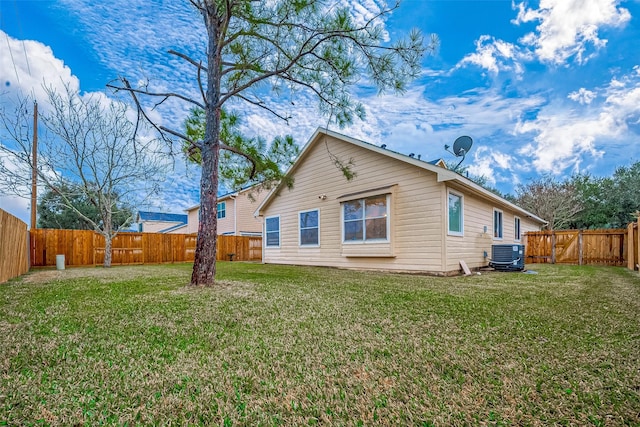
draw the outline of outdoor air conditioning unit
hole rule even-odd
[[[495,245],[492,245],[492,254],[491,259],[489,262],[489,266],[497,270],[506,271],[520,271],[524,270],[525,245],[517,244],[499,244]]]

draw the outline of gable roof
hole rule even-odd
[[[314,133],[302,150],[297,160],[289,169],[286,173],[286,176],[292,176],[304,161],[311,149],[313,147],[321,141],[323,136],[330,136],[343,142],[351,144],[412,165],[436,174],[438,182],[452,181],[500,205],[511,209],[542,224],[546,224],[546,221],[484,188],[467,178],[440,165],[445,163],[440,159],[430,162],[425,161],[412,157],[353,138],[325,128],[319,127]],[[284,180],[273,189],[266,197],[257,209],[255,215],[263,215],[263,211],[267,207],[282,188]]]
[[[158,212],[142,211],[138,211],[137,221],[148,221],[171,222],[177,222],[183,224],[187,223],[188,216],[184,214],[178,214]]]
[[[185,223],[180,223],[182,224],[177,224],[168,228],[158,231],[158,233],[167,233],[178,230],[178,229],[187,227],[187,224]]]
[[[445,161],[441,158],[440,158],[429,161],[428,162],[428,163],[433,165],[445,168],[447,168]]]
[[[239,190],[226,193],[222,195],[219,195],[217,199],[218,203],[222,202],[231,198],[252,190],[255,187],[262,183],[257,183],[242,188]],[[186,209],[187,212],[200,208],[200,204],[197,204]]]

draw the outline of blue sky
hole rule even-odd
[[[472,174],[487,176],[488,182],[502,191],[511,193],[516,185],[548,172],[562,178],[581,171],[598,176],[611,175],[616,168],[640,160],[640,0],[567,0],[521,1],[406,0],[384,23],[390,39],[398,39],[414,27],[440,38],[439,51],[423,60],[423,74],[400,96],[389,94],[379,95],[365,86],[353,88],[358,99],[366,106],[367,120],[338,131],[404,153],[418,153],[425,159],[455,160],[443,147],[462,135],[471,135],[475,143],[464,163]],[[86,0],[0,0],[0,104],[11,105],[17,94],[42,95],[41,82],[58,85],[68,81],[83,92],[105,91],[105,83],[121,75],[133,80],[147,78],[157,87],[194,93],[192,69],[164,53],[171,48],[201,58],[204,45],[201,19],[186,1],[117,0],[105,3]],[[315,100],[303,91],[297,95],[289,124],[279,121],[264,111],[242,106],[246,133],[270,138],[290,133],[302,146],[318,126],[326,126],[326,120],[317,113]],[[151,208],[177,212],[198,202],[199,172],[178,159],[165,185],[165,192]],[[381,0],[335,0],[326,3],[349,5],[355,19],[364,19],[383,5]],[[172,102],[156,113],[163,124],[179,128],[188,107]],[[28,218],[27,201],[0,196],[0,207],[22,218]],[[284,104],[293,101],[270,96],[271,102]]]

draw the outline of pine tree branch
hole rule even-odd
[[[251,104],[261,108],[269,112],[277,117],[282,120],[288,123],[288,120],[292,117],[290,116],[284,116],[280,114],[271,108],[267,107],[264,102],[252,100],[241,94],[240,93],[237,97]]]
[[[146,90],[140,89],[136,89],[132,87],[126,78],[122,77],[119,79],[124,83],[124,87],[115,85],[108,83],[106,86],[109,88],[113,89],[116,93],[123,90],[128,92],[132,94],[140,94],[155,97],[159,97],[164,98],[154,105],[157,106],[163,103],[166,99],[174,97],[183,100],[196,106],[200,108],[205,109],[205,105],[194,100],[189,97],[177,93],[171,92],[153,92]],[[136,100],[136,104],[140,107],[140,103]]]
[[[239,155],[247,159],[252,165],[252,169],[249,180],[255,177],[257,169],[257,161],[253,158],[241,150],[221,142],[220,141],[219,147],[221,149],[229,151]]]
[[[196,68],[201,69],[206,72],[207,68],[200,63],[191,58],[185,54],[183,54],[172,49],[171,49],[167,51],[168,53],[179,57],[183,59],[196,67]]]

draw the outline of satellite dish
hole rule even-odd
[[[453,147],[453,151],[449,150],[449,145],[444,146],[445,150],[453,154],[457,157],[462,157],[459,163],[455,166],[454,170],[457,169],[464,160],[466,155],[470,150],[473,143],[472,137],[467,136],[459,136],[454,142]]]
[[[467,136],[459,136],[455,141],[453,145],[453,151],[456,156],[460,157],[460,156],[464,157],[466,153],[468,153],[473,143],[472,137]]]

